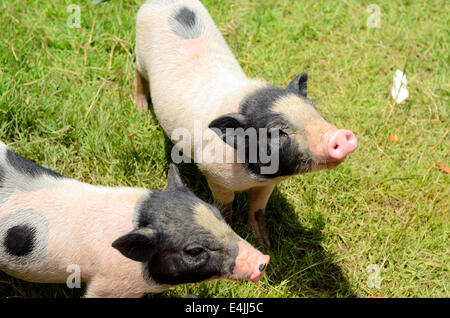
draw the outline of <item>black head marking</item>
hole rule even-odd
[[[168,189],[172,189],[182,187],[184,187],[184,185],[179,172],[178,168],[174,164],[170,164],[169,168],[168,185]]]
[[[244,115],[237,113],[230,113],[225,115],[224,115],[217,118],[210,123],[208,127],[212,129],[215,129],[213,128],[219,129],[220,133],[223,135],[227,134],[226,133],[226,128],[231,128],[235,129],[237,128],[244,127],[246,124],[246,119]]]
[[[33,177],[37,177],[43,175],[47,175],[56,178],[63,178],[65,177],[53,171],[43,167],[29,160],[24,158],[18,154],[7,148],[6,152],[6,156],[8,163],[18,171],[28,176]]]
[[[223,224],[227,226],[220,213],[216,208],[204,202],[184,187],[171,187],[165,191],[151,191],[138,203],[134,222],[135,230],[113,242],[113,246],[120,250],[123,255],[143,263],[143,275],[145,279],[163,285],[172,285],[197,282],[210,278],[227,275],[231,275],[234,267],[234,261],[238,252],[237,241],[239,237],[232,231],[224,236],[219,235],[199,221],[199,215],[208,224]],[[150,238],[144,233],[152,233]]]
[[[290,83],[287,87],[287,90],[289,90],[296,94],[299,94],[304,97],[307,97],[307,85],[308,75],[305,71],[303,73],[299,75],[293,80]]]
[[[230,113],[219,117],[214,120],[210,123],[208,127],[214,131],[222,140],[226,142],[233,147],[237,148],[240,143],[245,142],[244,127],[246,127],[246,118],[242,114],[236,113]],[[240,129],[241,134],[237,133],[230,137],[227,133],[227,129],[231,129],[237,131]]]
[[[27,225],[19,225],[9,228],[4,239],[4,245],[8,253],[15,256],[25,256],[32,252],[34,246],[35,236],[35,229]]]
[[[312,165],[312,156],[310,150],[303,144],[298,144],[298,138],[290,138],[290,133],[299,136],[304,134],[304,130],[296,131],[289,131],[292,124],[284,113],[274,111],[274,106],[285,97],[294,96],[303,100],[313,107],[312,102],[299,93],[305,93],[307,76],[305,72],[295,79],[288,88],[284,89],[272,86],[267,86],[252,93],[245,97],[240,104],[239,113],[226,114],[217,118],[210,123],[209,128],[213,129],[216,134],[229,144],[239,151],[241,144],[245,150],[244,167],[253,175],[264,178],[272,178],[306,172],[310,170]],[[272,173],[261,172],[269,166],[273,163],[265,161],[261,156],[261,149],[269,156],[278,157],[279,165],[276,171]],[[256,147],[250,144],[252,129],[257,138]],[[279,143],[272,143],[272,136],[279,136]],[[227,128],[231,130],[233,135],[227,134]],[[256,159],[249,152],[257,153]],[[297,87],[294,93],[293,88]]]
[[[112,246],[121,252],[125,256],[133,260],[143,262],[149,260],[153,255],[156,251],[156,248],[159,240],[159,236],[157,232],[147,228],[140,229],[134,230],[127,234],[120,237],[113,242]]]
[[[192,212],[192,208],[194,204],[193,198],[197,198],[184,186],[182,187],[175,187],[171,188],[166,191],[155,191],[149,192],[147,196],[139,203],[136,209],[136,215],[135,226],[139,228],[151,227],[157,229],[159,224],[164,228],[170,218],[175,222],[177,227],[182,227],[184,222],[189,221],[189,216]]]

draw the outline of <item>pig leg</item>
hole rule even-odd
[[[134,97],[136,105],[138,109],[138,110],[146,112],[148,111],[148,102],[150,97],[149,84],[147,80],[136,70],[136,74],[134,84]]]
[[[226,222],[230,224],[232,220],[232,206],[234,199],[235,195],[233,191],[209,181],[207,177],[209,185],[213,195],[214,201],[214,205],[219,208]]]
[[[271,244],[267,233],[265,219],[265,209],[269,198],[273,190],[275,185],[267,185],[267,186],[252,188],[249,193],[249,214],[248,223],[258,240],[260,242],[266,246],[266,247],[271,248]]]

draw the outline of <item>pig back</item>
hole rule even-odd
[[[154,112],[166,133],[170,138],[174,129],[179,128],[185,128],[192,133],[194,129],[194,120],[202,120],[202,126],[206,127],[213,119],[230,110],[227,100],[232,96],[238,95],[243,86],[248,81],[239,64],[231,52],[226,42],[207,11],[199,1],[187,0],[167,1],[147,1],[140,9],[137,16],[136,43],[137,67],[138,72],[150,82],[150,89]]]

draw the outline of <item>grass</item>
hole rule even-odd
[[[258,283],[223,281],[181,286],[151,297],[179,297],[189,293],[204,297],[449,297],[449,176],[436,166],[439,161],[449,166],[449,40],[449,4],[445,1],[375,1],[203,0],[247,74],[252,77],[261,77],[276,85],[285,85],[303,70],[309,73],[309,95],[316,100],[321,113],[338,127],[350,129],[358,136],[359,148],[338,169],[294,177],[279,185],[268,203],[268,227],[273,245],[270,255],[272,260],[262,281]],[[165,187],[169,159],[166,153],[170,145],[155,118],[138,112],[133,105],[130,93],[134,74],[135,14],[142,1],[114,0],[96,7],[81,1],[81,28],[67,28],[68,8],[74,1],[10,1],[0,2],[0,140],[22,155],[67,176],[89,183],[112,186]],[[34,284],[21,281],[0,272],[0,297],[78,297],[82,292],[59,285]],[[232,225],[236,232],[260,248],[246,226],[247,206],[246,194],[239,194],[235,203],[235,218]],[[389,94],[396,68],[406,72],[410,97],[404,104],[396,105]],[[211,195],[204,179],[193,166],[184,165],[181,169],[190,188],[203,199],[211,201]],[[381,28],[369,28],[365,25],[369,15],[366,9],[372,2],[381,8]],[[371,263],[380,266],[381,288],[368,288],[373,273],[366,270]],[[398,135],[399,143],[388,142],[389,133]]]

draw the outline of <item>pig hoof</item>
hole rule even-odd
[[[134,86],[132,92],[132,96],[137,107],[138,111],[148,112],[150,97],[150,93],[149,84],[147,80],[136,70],[136,76],[134,82]]]
[[[266,247],[266,248],[271,249],[271,243],[269,238],[268,237],[267,233],[264,233],[259,235],[257,234],[256,236],[259,242]]]
[[[138,96],[136,102],[137,109],[140,111],[148,113],[148,102],[147,97],[143,96]]]
[[[222,211],[222,214],[225,220],[228,224],[231,224],[232,220],[232,209],[230,204],[230,207],[228,207]]]
[[[224,204],[219,204],[221,203],[217,204],[217,205],[223,217],[228,224],[231,224],[232,220],[232,203]]]
[[[271,249],[271,243],[267,233],[265,219],[263,210],[258,210],[260,211],[255,212],[253,220],[249,220],[249,224],[258,241],[269,249]]]

